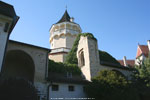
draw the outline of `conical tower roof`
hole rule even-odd
[[[70,17],[67,11],[67,9],[62,17],[57,23],[66,22],[70,22]]]

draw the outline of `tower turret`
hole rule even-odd
[[[49,58],[55,61],[60,62],[64,62],[65,60],[65,58],[67,54],[70,50],[71,49],[76,38],[77,34],[81,33],[82,29],[81,31],[80,25],[74,22],[74,18],[73,17],[71,18],[68,13],[67,10],[66,10],[64,14],[60,20],[55,24],[53,24],[50,30],[50,39],[51,49],[53,50],[51,50]]]

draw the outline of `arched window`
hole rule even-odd
[[[83,48],[79,53],[79,66],[81,67],[85,65],[85,61]]]
[[[85,65],[84,52],[82,50],[81,55],[81,66],[84,66]]]

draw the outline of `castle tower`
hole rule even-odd
[[[1,72],[4,60],[5,53],[7,45],[8,40],[12,30],[13,30],[13,29],[19,18],[16,14],[14,9],[13,6],[8,4],[1,1],[0,2],[0,74]]]
[[[86,80],[87,80],[91,81],[91,77],[92,78],[97,75],[97,74],[100,70],[98,69],[100,69],[99,65],[100,67],[100,62],[99,53],[98,49],[97,40],[91,38],[86,36],[84,37],[85,36],[81,36],[79,41],[77,53],[78,63],[78,65],[81,69],[82,73]]]
[[[49,59],[53,60],[57,62],[63,62],[65,61],[65,57],[66,57],[68,53],[71,49],[76,38],[77,34],[81,33],[82,29],[81,31],[80,25],[74,22],[74,18],[71,18],[68,13],[67,10],[66,10],[64,14],[60,20],[55,24],[53,24],[50,30],[50,39],[51,49],[52,49],[49,55]]]

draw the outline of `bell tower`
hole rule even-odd
[[[57,62],[64,62],[65,60],[65,58],[70,50],[71,50],[72,47],[77,35],[82,32],[82,31],[79,24],[78,24],[74,22],[74,18],[69,16],[68,11],[67,13],[67,9],[62,17],[57,23],[53,24],[50,30],[50,38],[51,52],[49,54],[49,59],[53,60]]]

